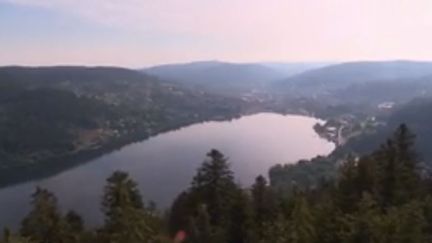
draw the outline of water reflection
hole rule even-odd
[[[221,122],[209,122],[197,124],[174,131],[161,134],[145,141],[129,145],[118,151],[108,154],[90,162],[52,177],[37,181],[10,187],[0,190],[0,227],[6,225],[17,225],[28,210],[29,197],[37,184],[54,192],[59,199],[59,203],[66,209],[73,208],[85,217],[86,222],[93,225],[101,222],[99,204],[105,180],[114,170],[124,170],[129,172],[134,179],[138,181],[144,200],[153,200],[163,207],[169,205],[175,195],[187,187],[197,168],[203,160],[206,153],[213,148],[217,148],[229,157],[238,182],[244,185],[249,185],[258,174],[267,174],[268,168],[277,163],[291,163],[303,158],[309,158],[319,155],[327,154],[333,149],[334,145],[322,139],[314,132],[312,127],[318,120],[313,118],[290,115],[286,116],[270,113],[262,113],[243,117],[237,120]]]

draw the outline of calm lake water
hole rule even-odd
[[[86,222],[92,225],[102,222],[99,205],[105,180],[114,170],[123,170],[128,172],[139,184],[144,200],[152,200],[162,207],[168,206],[176,195],[188,186],[196,170],[203,161],[207,152],[214,148],[218,149],[228,157],[236,176],[236,180],[244,186],[250,185],[258,174],[266,175],[269,168],[278,163],[293,163],[300,159],[306,159],[330,153],[334,148],[333,144],[319,137],[313,130],[313,124],[323,121],[308,117],[267,113],[261,113],[230,121],[208,122],[189,126],[182,129],[161,134],[145,141],[129,145],[119,150],[49,178],[0,189],[0,227],[7,225],[16,226],[28,211],[30,196],[36,186],[44,187],[54,192],[58,198],[62,209],[73,209],[83,215]]]

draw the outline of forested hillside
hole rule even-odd
[[[425,96],[431,96],[432,92],[431,77],[432,79],[432,63],[428,62],[394,61],[375,62],[350,62],[328,66],[321,68],[310,70],[286,79],[273,82],[272,87],[273,92],[290,97],[299,97],[315,99],[317,102],[321,102],[341,104],[366,104],[375,106],[383,102],[403,103],[415,98]],[[406,92],[408,88],[411,92]]]
[[[365,134],[351,141],[340,149],[345,152],[350,151],[357,153],[365,153],[369,152],[387,137],[391,132],[393,128],[402,123],[410,124],[410,127],[417,136],[417,148],[422,162],[429,166],[432,166],[432,153],[429,145],[432,143],[432,132],[430,124],[432,117],[431,113],[432,107],[432,98],[418,98],[394,110],[386,119],[386,126],[382,126],[375,132],[371,134]]]
[[[309,243],[358,242],[379,243],[383,242],[402,243],[410,242],[417,243],[430,242],[432,222],[432,180],[424,171],[419,162],[414,145],[414,136],[405,125],[401,125],[388,140],[373,152],[357,159],[350,158],[340,163],[336,178],[324,180],[313,186],[298,187],[290,178],[284,178],[286,183],[292,183],[290,190],[282,190],[271,182],[269,185],[263,176],[258,176],[251,188],[244,188],[237,184],[227,158],[217,150],[210,151],[207,159],[198,170],[189,187],[177,197],[171,208],[167,217],[163,217],[154,204],[144,203],[136,184],[125,172],[115,172],[107,180],[100,207],[105,215],[105,223],[97,228],[87,228],[79,215],[72,211],[61,213],[56,197],[45,189],[37,188],[31,199],[33,208],[23,220],[18,233],[5,230],[2,242],[7,243],[23,242],[46,243],[71,242],[180,242],[196,243],[209,242],[222,243],[226,242],[239,243],[266,243],[305,242]]]
[[[0,186],[56,172],[131,142],[147,138],[158,133],[197,122],[213,119],[225,119],[238,116],[241,112],[244,104],[240,100],[218,96],[199,91],[184,90],[138,72],[122,68],[100,67],[93,68],[81,67],[42,67],[38,68],[16,67],[2,67],[0,71]]]

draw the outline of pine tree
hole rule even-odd
[[[399,241],[401,243],[421,243],[426,242],[427,237],[424,233],[427,225],[425,219],[421,205],[418,201],[412,199],[412,201],[398,209],[398,213],[399,231],[398,229]]]
[[[376,162],[372,156],[364,156],[364,157],[356,159],[353,157],[348,157],[347,161],[342,165],[339,172],[338,185],[338,192],[337,196],[338,202],[340,209],[345,213],[352,213],[356,208],[356,204],[361,200],[364,193],[367,193],[373,196],[377,190],[376,186],[378,179]]]
[[[379,216],[379,209],[377,205],[372,196],[368,193],[363,193],[362,198],[358,204],[358,211],[353,214],[345,214],[345,220],[349,228],[346,234],[343,235],[342,242],[363,243],[378,242],[379,234],[377,234],[376,225],[377,216]]]
[[[12,234],[8,228],[6,228],[5,230],[4,228],[3,238],[4,239],[0,240],[0,243],[33,243],[28,238],[17,235]]]
[[[373,227],[377,230],[375,242],[408,243],[417,243],[428,242],[428,238],[425,233],[426,222],[419,203],[415,201],[415,200],[402,206],[388,208],[386,213],[380,215],[378,223]]]
[[[105,224],[102,230],[102,238],[109,242],[121,243],[122,242],[135,243],[148,242],[157,235],[156,229],[150,228],[149,217],[144,207],[137,185],[133,180],[129,178],[128,174],[123,172],[117,171],[112,174],[107,180],[102,205],[103,212],[105,213]]]
[[[319,243],[326,243],[345,242],[342,240],[342,236],[346,230],[346,226],[343,219],[343,214],[340,208],[338,208],[333,198],[333,194],[328,194],[320,198],[320,199],[317,203],[315,211],[315,219],[316,231],[317,239],[319,239]]]
[[[192,182],[191,192],[197,196],[196,200],[201,204],[205,204],[207,208],[210,218],[211,225],[222,226],[228,225],[229,220],[229,213],[235,199],[236,194],[238,191],[238,187],[234,181],[234,176],[226,159],[223,154],[216,150],[211,150],[207,155],[210,159],[202,164]]]
[[[183,192],[177,196],[172,205],[169,214],[169,229],[171,236],[174,236],[177,232],[182,231],[187,231],[190,224],[190,217],[194,214],[196,210],[196,206],[192,196],[190,192]]]
[[[413,198],[417,198],[419,191],[419,183],[420,181],[418,156],[414,148],[415,140],[415,136],[408,128],[405,124],[401,124],[394,134],[395,148],[399,162],[402,164],[402,170],[400,174],[400,180],[402,180],[402,201],[412,200]]]
[[[267,180],[261,175],[256,178],[255,182],[252,186],[252,204],[254,215],[255,232],[260,240],[264,237],[264,226],[269,224],[276,218],[277,214],[277,204],[275,196],[273,192],[269,186],[268,187]]]
[[[110,216],[113,212],[112,210],[118,207],[121,207],[125,205],[138,209],[143,209],[144,205],[139,191],[136,182],[129,178],[128,173],[120,171],[115,171],[107,180],[107,184],[104,189],[104,194],[102,206],[103,211],[106,215]]]
[[[65,216],[65,221],[72,232],[82,232],[84,229],[84,224],[83,220],[79,214],[72,210],[70,210]]]
[[[290,226],[290,222],[280,214],[275,218],[273,222],[263,225],[263,235],[262,239],[259,239],[254,242],[265,243],[291,243],[290,238],[291,231]]]
[[[20,232],[22,236],[27,237],[31,240],[36,242],[51,243],[59,243],[64,242],[64,232],[65,230],[64,223],[58,209],[56,197],[50,192],[48,190],[37,187],[35,192],[32,196],[32,204],[33,208],[27,216],[23,219]]]
[[[291,216],[290,241],[288,242],[295,243],[311,243],[316,242],[317,239],[314,217],[312,214],[311,209],[305,197],[301,194],[297,194],[293,211]]]
[[[396,131],[393,136],[393,139],[389,139],[386,144],[382,146],[380,150],[376,153],[375,157],[378,165],[380,178],[380,187],[378,191],[381,198],[381,203],[383,207],[395,206],[400,205],[418,196],[420,185],[419,186],[420,178],[418,172],[418,165],[417,156],[413,148],[414,142],[414,137],[405,125],[402,124]]]
[[[84,224],[83,220],[80,215],[76,213],[77,212],[71,210],[66,214],[64,218],[65,226],[65,232],[64,239],[69,243],[75,243],[80,242],[83,240],[84,236]]]
[[[197,216],[190,218],[189,227],[189,237],[188,242],[195,243],[202,243],[200,242],[213,243],[226,242],[226,232],[223,228],[216,226],[211,225],[210,221],[210,217],[208,213],[206,205],[199,205],[197,212]]]
[[[187,191],[179,195],[172,206],[170,214],[170,230],[172,234],[184,229],[190,235],[201,235],[200,226],[197,226],[197,221],[202,220],[204,214],[208,215],[209,224],[212,230],[212,235],[218,239],[223,235],[224,239],[243,239],[244,235],[243,229],[251,213],[249,200],[244,201],[244,194],[234,181],[234,175],[230,168],[229,164],[223,154],[216,150],[212,150],[207,154],[208,158],[198,170],[192,181],[191,186]],[[241,223],[232,222],[237,220]],[[202,211],[205,207],[205,213]],[[189,223],[184,223],[189,220]]]
[[[378,177],[377,170],[378,172],[377,164],[373,157],[374,156],[364,156],[358,160],[357,167],[357,182],[356,189],[359,197],[359,201],[363,196],[365,192],[372,196],[376,195],[377,189]]]
[[[432,232],[432,195],[430,194],[429,194],[423,199],[422,204],[422,209],[424,217],[426,223],[425,228],[425,232]],[[429,241],[427,242],[432,242],[432,234],[429,234]]]
[[[339,172],[339,179],[337,184],[338,186],[337,202],[340,209],[345,213],[352,212],[355,207],[356,201],[357,203],[359,199],[358,176],[358,170],[357,163],[353,157],[349,157],[344,164],[340,167]]]
[[[231,209],[230,216],[230,223],[228,232],[228,242],[245,243],[251,242],[255,238],[256,228],[254,228],[252,203],[250,197],[243,190],[239,189],[234,202]]]
[[[379,171],[380,179],[380,183],[379,196],[381,199],[381,204],[384,208],[395,204],[399,197],[399,196],[396,194],[400,192],[400,180],[397,180],[401,170],[400,166],[401,165],[397,163],[396,156],[394,149],[393,140],[388,140],[386,144],[378,151],[376,160],[379,166],[380,172]]]

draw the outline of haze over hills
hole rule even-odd
[[[258,64],[260,64],[264,66],[266,66],[278,71],[284,74],[286,78],[308,71],[336,64],[335,62],[262,62]]]
[[[141,70],[144,72],[158,77],[165,80],[168,80],[186,85],[205,89],[218,93],[244,93],[254,91],[261,91],[268,86],[269,82],[286,78],[304,71],[323,66],[329,64],[321,63],[234,63],[215,61],[203,61],[190,63],[161,65]]]
[[[185,85],[206,89],[218,93],[222,92],[227,93],[250,92],[254,89],[262,89],[265,85],[268,82],[279,79],[284,78],[284,74],[280,72],[265,66],[257,64],[237,64],[213,61],[208,62],[198,62],[183,64],[175,64],[158,66],[143,70],[144,72],[158,77],[165,80],[170,80]]]
[[[386,81],[415,79],[432,74],[432,62],[400,61],[380,61],[375,62],[350,62],[323,67],[318,69],[310,70],[282,81],[277,82],[276,86],[279,88],[285,87],[290,88],[317,90],[321,90],[326,91],[345,88],[351,85],[379,81]]]
[[[390,80],[383,80],[354,84],[342,89],[337,90],[331,93],[335,98],[346,101],[353,101],[363,103],[369,103],[378,104],[384,102],[389,102],[404,103],[419,97],[427,97],[432,95],[432,74],[418,78],[405,78]]]
[[[215,61],[205,61],[180,64],[172,64],[156,66],[142,70],[143,72],[171,82],[180,84],[186,87],[191,87],[226,95],[241,95],[255,93],[272,95],[279,94],[295,97],[315,97],[320,96],[331,100],[357,102],[363,103],[368,102],[378,103],[390,100],[407,101],[419,95],[423,96],[432,91],[432,86],[429,81],[432,74],[432,62],[404,61],[371,61],[349,62],[337,64],[328,62],[294,63],[231,63]],[[412,92],[405,92],[410,85]]]
[[[342,104],[347,103],[356,103],[376,105],[383,102],[406,102],[416,97],[423,97],[432,94],[432,62],[402,61],[379,61],[377,62],[350,62],[332,65],[303,72],[283,80],[276,81],[271,84],[270,92],[283,96],[296,97],[307,97],[323,101]]]

